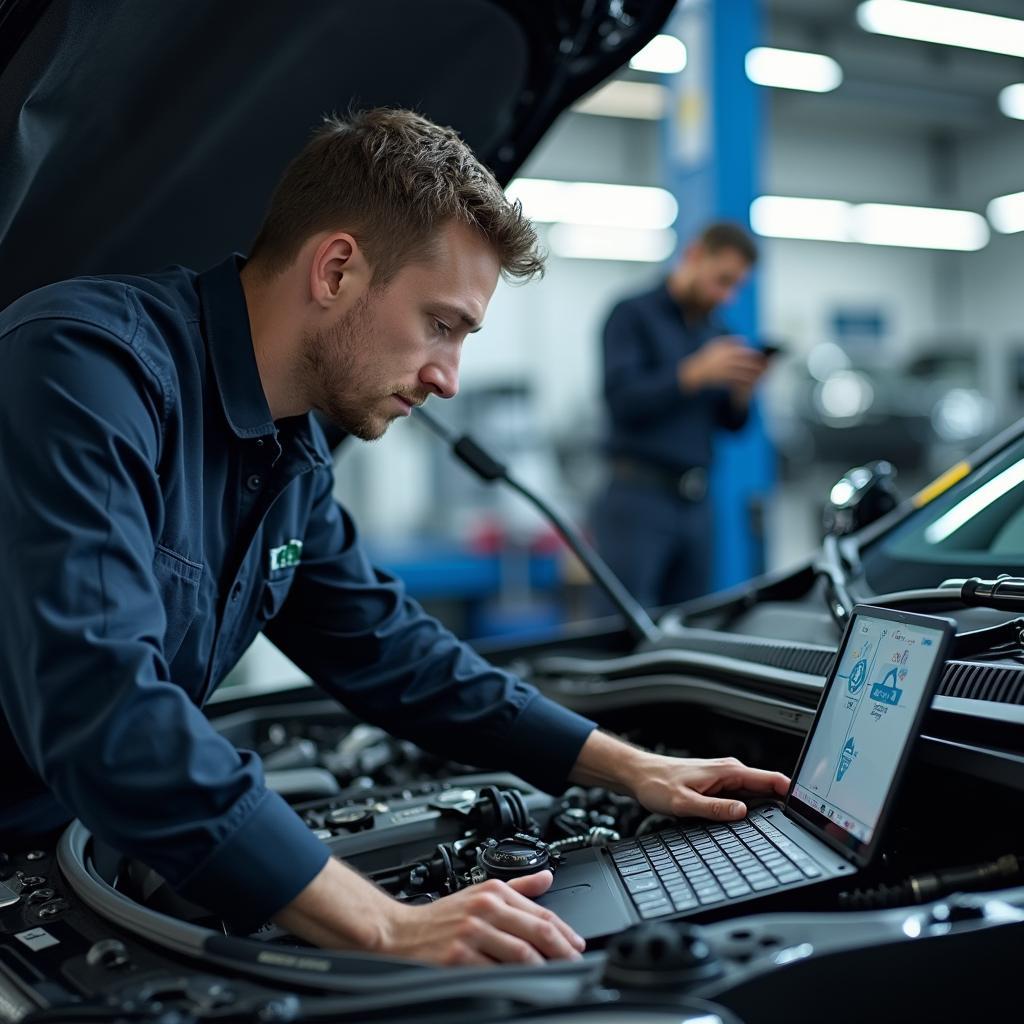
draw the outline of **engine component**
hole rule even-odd
[[[562,853],[572,850],[590,847],[602,847],[621,839],[620,833],[610,828],[596,826],[591,828],[583,834],[554,841],[549,844],[549,849]]]
[[[340,828],[355,832],[372,826],[374,820],[372,810],[368,807],[343,807],[328,812],[324,817],[325,828]]]
[[[617,987],[639,989],[684,987],[710,980],[723,974],[723,968],[699,926],[680,922],[648,922],[631,928],[617,936],[609,943],[604,982]]]
[[[482,787],[478,800],[469,809],[467,817],[472,826],[478,833],[489,834],[505,834],[537,829],[536,823],[532,820],[521,795],[516,790],[499,790],[495,785]]]
[[[882,884],[872,889],[844,892],[839,895],[839,904],[843,909],[864,910],[918,904],[932,900],[951,892],[976,889],[1008,884],[1020,876],[1022,866],[1019,857],[1006,855],[993,862],[965,868],[956,868],[910,877],[904,883],[894,886]]]
[[[473,846],[489,836],[506,836],[521,832],[543,835],[555,801],[511,774],[491,773],[456,777],[442,782],[422,783],[414,787],[378,787],[368,790],[351,787],[334,798],[302,804],[295,808],[309,827],[329,846],[333,854],[370,873],[388,872],[387,878],[397,878],[396,866],[420,862],[440,843],[452,844],[470,835]]]
[[[474,880],[488,878],[506,881],[556,867],[558,854],[537,838],[523,833],[519,833],[512,837],[499,840],[487,839],[478,847],[477,862],[478,872],[474,872]]]

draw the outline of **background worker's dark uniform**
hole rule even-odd
[[[236,257],[201,275],[178,267],[147,277],[75,279],[33,292],[0,313],[0,516],[4,581],[0,591],[0,848],[10,848],[77,816],[102,840],[152,866],[185,896],[224,916],[257,925],[295,897],[326,863],[328,851],[278,794],[266,790],[259,759],[219,737],[199,708],[261,630],[320,685],[361,716],[445,756],[484,767],[507,767],[551,792],[561,789],[593,724],[539,695],[530,685],[489,665],[410,600],[398,581],[370,566],[348,515],[332,498],[333,469],[322,433],[310,415],[273,421],[259,377]]]
[[[627,588],[643,604],[649,606],[681,602],[711,589],[713,521],[707,487],[715,428],[738,429],[746,422],[746,410],[737,408],[725,388],[707,388],[690,395],[680,391],[677,363],[697,351],[708,340],[731,333],[714,314],[690,320],[661,283],[656,289],[618,302],[608,318],[603,334],[604,391],[609,417],[607,451],[610,482],[593,509],[592,520],[598,548]]]

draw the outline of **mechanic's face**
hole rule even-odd
[[[751,266],[737,249],[724,248],[712,253],[697,245],[690,256],[693,262],[693,274],[689,301],[693,306],[709,311],[729,300],[748,275]]]
[[[344,430],[366,441],[380,438],[394,419],[405,415],[431,395],[450,398],[457,393],[461,349],[467,334],[479,329],[496,284],[500,267],[498,257],[484,238],[472,228],[452,223],[440,229],[435,252],[428,261],[406,264],[383,289],[371,287],[331,326],[304,338],[304,355],[316,407]]]

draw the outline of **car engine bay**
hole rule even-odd
[[[316,951],[269,922],[245,931],[179,898],[150,871],[103,848],[77,822],[51,847],[5,857],[3,883],[9,895],[0,911],[0,1021],[145,1020],[149,1021],[356,1019],[449,1020],[515,1019],[517,1013],[549,1014],[531,1019],[601,1021],[635,1003],[635,1021],[678,1020],[714,1008],[719,1020],[818,1020],[828,991],[851,967],[894,972],[889,998],[909,1011],[967,1012],[995,999],[1024,925],[1020,821],[1004,809],[1019,805],[1019,792],[995,780],[980,780],[925,756],[915,760],[878,863],[851,883],[778,893],[748,907],[704,908],[683,922],[646,922],[589,949],[581,964],[548,964],[543,968],[437,969],[358,954]],[[235,699],[212,706],[212,717],[222,735],[261,754],[269,781],[333,852],[402,901],[426,903],[489,878],[507,879],[547,867],[556,873],[567,851],[646,835],[671,820],[645,812],[633,799],[598,788],[572,787],[559,797],[543,793],[514,776],[447,762],[363,723],[310,688],[281,695]],[[695,704],[631,702],[599,716],[603,725],[648,748],[689,757],[731,750],[748,763],[773,767],[794,763],[800,731],[767,730]],[[872,1004],[866,990],[828,1011],[838,1020],[857,1020]],[[937,974],[922,970],[945,959],[950,963]],[[777,1000],[776,1011],[765,1012],[765,999]]]

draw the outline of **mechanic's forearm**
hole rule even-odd
[[[388,895],[338,860],[330,858],[322,869],[299,895],[274,916],[274,921],[293,934],[322,948],[375,950],[383,947],[392,909],[397,905]]]
[[[636,780],[643,771],[643,765],[650,758],[650,754],[617,738],[595,729],[587,738],[570,775],[570,781],[576,784],[590,786],[601,786],[617,792],[634,794]]]

